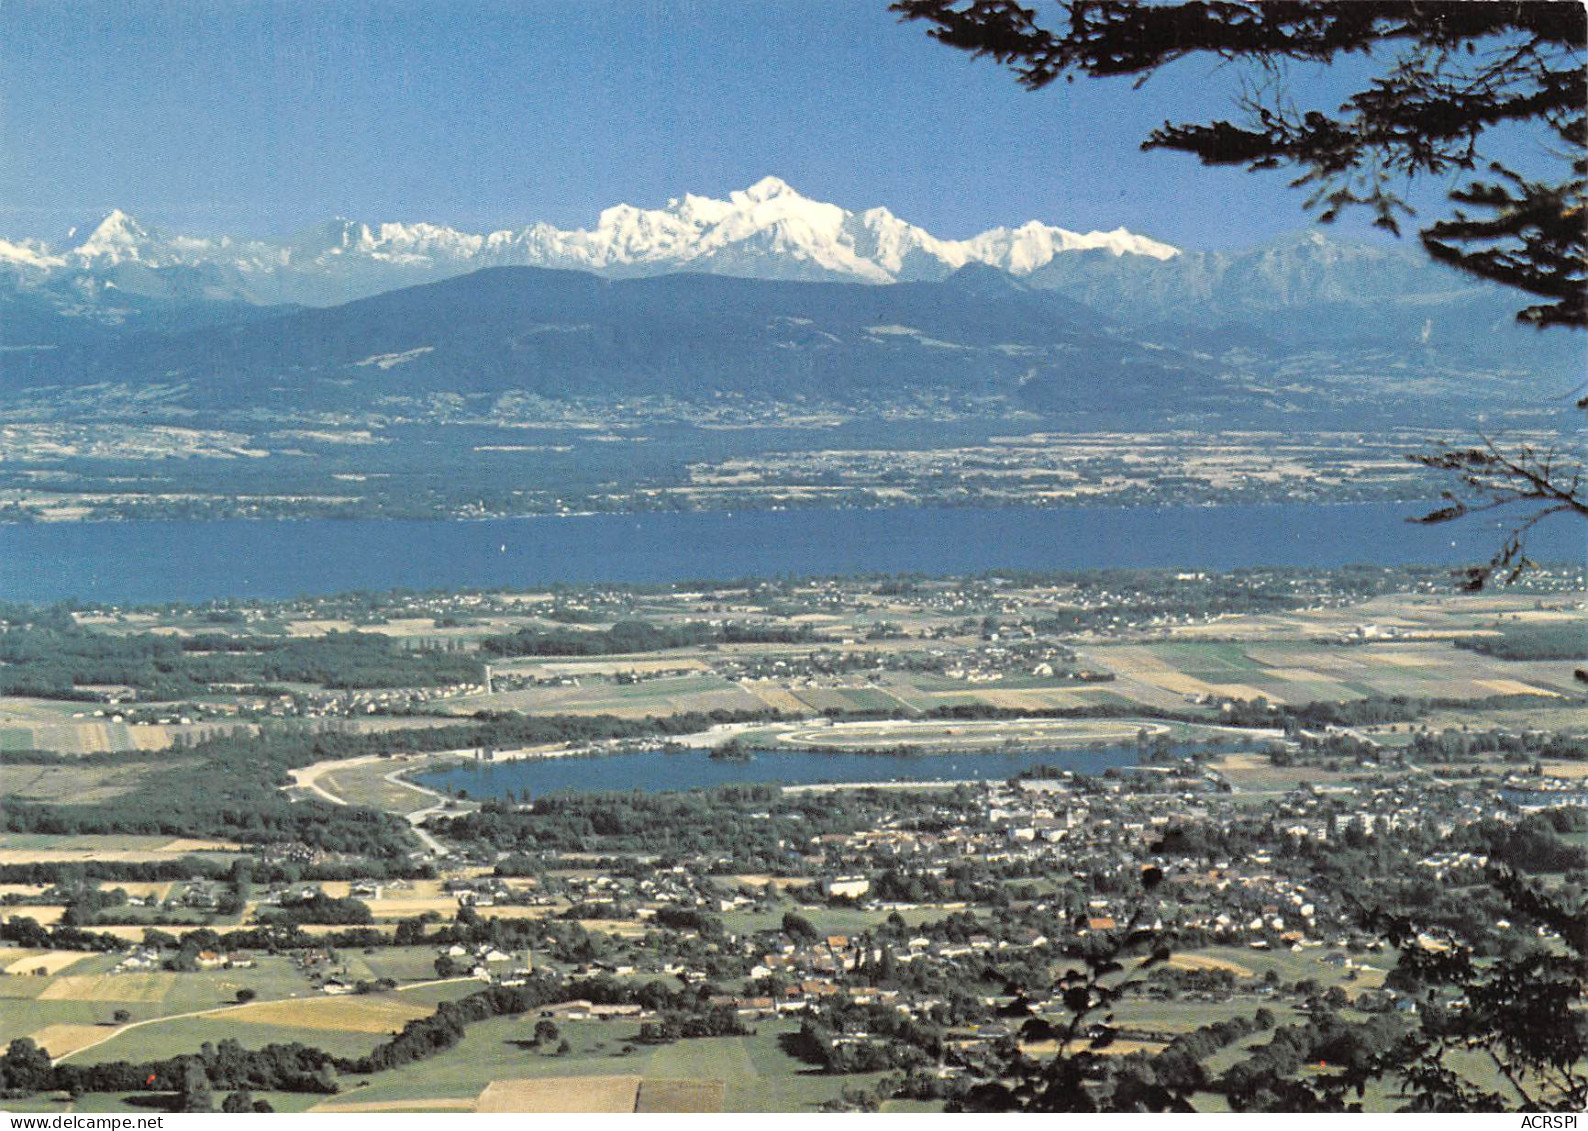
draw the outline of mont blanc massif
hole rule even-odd
[[[536,225],[478,235],[432,224],[335,221],[282,240],[157,232],[118,210],[57,242],[0,241],[0,376],[16,458],[0,471],[0,504],[10,516],[512,515],[578,510],[1005,503],[1247,502],[1300,497],[1338,501],[1420,497],[1400,458],[1410,430],[1489,419],[1519,429],[1550,428],[1571,343],[1516,327],[1509,298],[1392,243],[1344,243],[1312,231],[1245,250],[1186,250],[1124,230],[1080,233],[1038,222],[943,240],[879,207],[857,212],[809,199],[771,176],[721,200],[687,194],[656,210],[612,206],[586,231]],[[1201,447],[1248,457],[1238,473],[1202,461]],[[443,474],[421,448],[450,456]]]
[[[456,395],[489,412],[489,398],[526,392],[555,398],[796,396],[843,408],[880,395],[973,401],[989,412],[1148,412],[1155,417],[1214,411],[1348,412],[1366,401],[1404,401],[1415,419],[1449,401],[1483,400],[1552,361],[1553,342],[1512,329],[1506,298],[1396,246],[1339,243],[1313,232],[1241,252],[1183,250],[1122,229],[1081,234],[1035,221],[958,240],[940,239],[879,207],[857,212],[808,199],[771,176],[722,201],[688,194],[661,209],[607,208],[593,229],[566,231],[542,224],[478,235],[428,223],[364,223],[338,219],[284,240],[181,236],[150,230],[120,211],[75,229],[60,244],[0,240],[7,391],[41,400],[82,383],[207,410],[288,397],[298,407],[390,404],[392,396]]]

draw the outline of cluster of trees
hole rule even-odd
[[[433,914],[399,921],[391,931],[354,924],[335,931],[308,934],[297,922],[277,921],[219,932],[210,927],[198,927],[178,935],[155,926],[144,928],[142,945],[173,953],[170,969],[193,969],[193,958],[202,950],[253,950],[277,953],[324,946],[354,948],[466,944],[488,944],[505,950],[541,944],[548,936],[554,938],[553,956],[569,961],[588,961],[601,955],[599,940],[574,922],[504,918],[483,919],[471,907],[462,907],[452,922],[442,922]],[[0,924],[0,942],[25,948],[110,952],[125,948],[126,940],[119,936],[63,924],[47,927],[24,915],[13,914]],[[333,911],[324,915],[343,914],[350,919],[360,916],[356,911]]]
[[[1452,845],[1488,855],[1493,860],[1526,873],[1550,873],[1588,870],[1588,850],[1560,839],[1558,833],[1579,834],[1588,830],[1588,816],[1580,808],[1563,808],[1528,815],[1514,823],[1489,819],[1465,826],[1452,836]]]
[[[1588,740],[1576,735],[1535,731],[1516,733],[1494,730],[1477,732],[1446,730],[1438,732],[1418,731],[1413,738],[1409,749],[1415,759],[1436,762],[1462,761],[1484,754],[1501,754],[1511,761],[1525,761],[1538,759],[1579,761],[1588,759]]]
[[[196,878],[235,883],[243,873],[253,883],[296,883],[302,881],[343,881],[368,878],[386,878],[394,874],[412,875],[415,870],[405,865],[394,871],[388,863],[379,861],[327,862],[310,865],[249,858],[228,863],[201,856],[182,856],[149,861],[104,860],[56,861],[0,864],[0,884],[49,885],[77,888],[92,882],[133,883],[176,881]],[[422,870],[432,870],[427,864]]]
[[[1192,1032],[1174,1036],[1165,1049],[1151,1057],[1154,1071],[1171,1073],[1183,1080],[1193,1079],[1200,1075],[1203,1064],[1216,1053],[1256,1034],[1274,1028],[1275,1017],[1268,1009],[1259,1007],[1251,1017],[1240,1016],[1202,1026]]]
[[[1259,1008],[1252,1017],[1238,1016],[1174,1036],[1163,1050],[1155,1054],[1137,1053],[1101,1059],[1089,1089],[1098,1111],[1193,1111],[1191,1100],[1198,1092],[1217,1090],[1206,1071],[1206,1062],[1218,1052],[1274,1026],[1274,1016],[1265,1008]],[[1003,1084],[989,1084],[963,1089],[951,1097],[951,1110],[1003,1111],[1015,1106],[1015,1095]],[[1034,1063],[1016,1053],[1020,1066],[1012,1068],[1009,1074],[1016,1078],[1037,1068]]]
[[[280,638],[210,634],[187,637],[148,634],[114,635],[52,620],[47,624],[12,625],[0,633],[0,694],[76,699],[93,697],[79,689],[86,685],[112,684],[130,686],[158,699],[177,699],[200,694],[216,683],[266,686],[287,682],[315,683],[332,688],[424,687],[478,681],[482,668],[474,657],[438,648],[411,649],[384,635],[332,632],[317,638]]]
[[[1341,702],[1318,701],[1306,704],[1275,704],[1262,699],[1220,701],[1220,724],[1237,727],[1268,728],[1280,725],[1291,731],[1335,726],[1355,726],[1412,721],[1434,711],[1450,709],[1482,709],[1557,705],[1559,701],[1543,695],[1499,695],[1467,700],[1449,697],[1373,696]],[[935,708],[915,717],[958,719],[1039,718],[1144,718],[1167,721],[1207,722],[1207,713],[1146,708],[1135,704],[1098,704],[1081,707],[1026,710],[979,704],[959,704]],[[853,717],[907,717],[902,711],[853,713]]]
[[[1517,623],[1500,625],[1498,634],[1461,637],[1453,641],[1455,646],[1506,660],[1588,660],[1588,632],[1578,620],[1557,623]]]
[[[642,1022],[637,1039],[641,1044],[666,1044],[686,1039],[750,1035],[754,1031],[745,1026],[732,1006],[717,1006],[693,1012],[672,1011],[664,1012],[655,1022]]]
[[[1400,758],[1393,752],[1381,750],[1376,744],[1347,733],[1328,733],[1320,736],[1307,733],[1300,733],[1293,748],[1277,742],[1266,746],[1264,750],[1273,766],[1323,763],[1335,767],[1344,762],[1397,762]]]
[[[278,906],[259,908],[259,918],[262,924],[295,926],[308,924],[350,926],[366,925],[373,922],[372,913],[366,904],[354,898],[334,898],[317,891],[307,897],[283,900]]]
[[[970,859],[950,864],[941,874],[927,870],[889,867],[874,876],[870,896],[885,902],[934,903],[957,901],[996,906],[1007,903],[1015,896],[1002,877],[980,860]],[[971,934],[989,933],[984,926],[977,926]],[[955,937],[953,930],[947,930],[944,937]]]
[[[1231,1067],[1219,1078],[1218,1087],[1236,1111],[1346,1110],[1356,1098],[1355,1084],[1369,1080],[1380,1058],[1400,1040],[1407,1026],[1397,1018],[1376,1015],[1361,1023],[1345,1022],[1329,1009],[1320,1009],[1303,1025],[1287,1026],[1276,1030],[1271,1041],[1255,1049],[1249,1058]],[[1328,1076],[1321,1074],[1313,1085],[1296,1079],[1304,1065],[1320,1065],[1333,1070]]]
[[[56,1089],[73,1093],[104,1092],[177,1092],[190,1109],[206,1110],[204,1096],[213,1089],[240,1090],[246,1089],[325,1094],[336,1092],[335,1059],[324,1051],[299,1043],[271,1044],[254,1051],[244,1049],[236,1040],[226,1039],[213,1046],[206,1043],[199,1052],[158,1061],[138,1062],[118,1061],[93,1064],[52,1064],[47,1051],[25,1037],[12,1041],[0,1061],[0,1093],[23,1096]]]
[[[95,951],[104,952],[117,950],[125,945],[122,939],[107,933],[90,931],[75,925],[61,924],[46,928],[29,917],[12,914],[0,926],[0,941],[21,948]]]
[[[1233,971],[1221,968],[1207,969],[1183,969],[1171,966],[1156,967],[1149,975],[1144,989],[1148,996],[1168,999],[1172,999],[1182,992],[1198,993],[1221,999],[1227,998],[1236,990],[1239,980]]]
[[[1258,702],[1238,701],[1232,705],[1231,720],[1237,725],[1262,725],[1259,721],[1266,718],[1268,726],[1280,721],[1291,733],[1300,729],[1317,729],[1328,726],[1360,726],[1413,721],[1433,712],[1452,709],[1475,710],[1558,705],[1558,699],[1541,695],[1499,695],[1473,699],[1395,695],[1391,696],[1372,696],[1340,702],[1319,701],[1307,704],[1274,707]]]
[[[887,1005],[858,1003],[846,998],[823,1006],[802,1021],[799,1031],[785,1043],[792,1054],[830,1074],[850,1074],[924,1067],[937,1061],[943,1050],[943,1031],[935,1026],[925,1025]]]
[[[790,644],[817,641],[817,637],[808,625],[752,625],[730,624],[716,626],[695,622],[662,626],[645,620],[621,620],[605,630],[543,630],[526,628],[512,634],[487,637],[480,641],[481,651],[494,656],[591,656],[653,652],[709,644],[767,643]]]
[[[434,821],[438,833],[448,838],[520,855],[550,852],[573,852],[656,855],[670,861],[704,854],[729,859],[743,870],[786,873],[799,864],[797,853],[814,836],[855,831],[889,812],[905,817],[921,808],[922,795],[901,791],[846,791],[830,795],[784,793],[778,786],[748,784],[677,793],[588,793],[551,795],[535,799],[527,808],[514,808],[493,800],[477,811]],[[963,810],[964,819],[974,820],[969,799],[957,797],[953,791],[933,791],[932,806]]]

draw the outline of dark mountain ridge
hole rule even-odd
[[[1040,398],[1060,383],[1082,398],[1118,400],[1158,395],[1167,381],[1206,380],[1207,366],[1182,358],[1167,366],[1158,352],[1109,334],[1098,316],[1060,295],[1031,290],[998,273],[974,270],[941,283],[906,283],[880,287],[841,283],[796,283],[689,274],[616,281],[581,272],[503,266],[328,308],[303,309],[237,324],[24,354],[6,366],[3,385],[14,390],[51,385],[152,384],[181,387],[184,402],[203,408],[314,402],[345,407],[396,394],[525,392],[548,397],[670,396],[686,400],[731,395],[777,400],[803,397],[840,402],[946,388],[960,395]]]
[[[1094,250],[1066,252],[1022,279],[976,262],[940,281],[895,283],[797,282],[693,272],[632,278],[536,267],[495,267],[328,307],[248,307],[198,273],[143,267],[124,271],[127,286],[54,281],[49,288],[0,287],[7,351],[0,369],[0,392],[49,398],[49,391],[97,386],[160,391],[162,403],[191,411],[271,410],[357,412],[401,400],[456,395],[484,412],[504,393],[614,403],[638,397],[707,403],[727,398],[870,408],[942,398],[1047,414],[1117,414],[1137,422],[1190,414],[1207,420],[1322,412],[1342,424],[1377,422],[1384,411],[1407,421],[1542,403],[1577,380],[1584,367],[1583,335],[1535,332],[1514,324],[1515,295],[1469,282],[1405,249],[1340,243],[1311,232],[1247,252],[1186,252],[1166,260]],[[73,301],[123,303],[121,319],[73,317]]]

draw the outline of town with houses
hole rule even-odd
[[[7,613],[13,641],[48,632],[84,657],[71,676],[18,650],[0,734],[14,753],[4,765],[15,829],[0,838],[0,1015],[66,1069],[92,1074],[161,1049],[180,1057],[215,1016],[251,1050],[299,1045],[341,1060],[308,1091],[262,1089],[277,1109],[411,1100],[380,1065],[447,1028],[407,1070],[437,1103],[469,1102],[522,1071],[716,1080],[700,1057],[750,1057],[755,1071],[690,1104],[908,1110],[977,1107],[1057,1054],[1082,1056],[1094,1089],[1161,1074],[1189,1047],[1203,1066],[1186,1084],[1204,1106],[1261,1107],[1282,1047],[1384,1048],[1469,1000],[1423,972],[1446,956],[1561,955],[1574,940],[1506,884],[1571,899],[1588,874],[1588,733],[1570,628],[1581,614],[1579,570],[1542,567],[1506,596],[1453,598],[1436,570],[1377,569],[787,580],[689,588],[605,586],[534,593],[400,593],[213,605]],[[1403,1084],[1382,1075],[1364,1086],[1373,1107],[1404,1103]],[[247,797],[251,819],[212,799]]]

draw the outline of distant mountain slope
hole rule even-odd
[[[881,287],[754,280],[687,274],[617,282],[586,273],[523,268],[495,268],[329,308],[301,310],[249,323],[125,339],[112,347],[92,345],[20,353],[0,373],[0,387],[17,389],[109,383],[179,389],[182,402],[203,408],[279,405],[353,406],[395,395],[528,393],[554,397],[666,396],[687,400],[724,396],[859,403],[928,390],[947,390],[959,397],[1008,397],[1021,402],[1145,407],[1170,387],[1202,401],[1222,395],[1209,364],[1110,336],[1095,314],[1061,296],[1030,290],[992,269],[968,269],[944,282]]]
[[[279,316],[296,306],[262,306],[224,286],[215,286],[202,269],[174,268],[156,271],[131,265],[106,278],[82,272],[66,273],[26,286],[0,272],[0,348],[21,349],[119,340],[133,334],[183,331],[211,325],[238,323]]]
[[[863,410],[1075,414],[1156,427],[1173,420],[1284,422],[1305,413],[1350,428],[1455,417],[1543,398],[1541,382],[1562,372],[1526,363],[1525,350],[1539,340],[1505,324],[1453,326],[1434,336],[1416,327],[1396,302],[1353,303],[1324,290],[1299,305],[1266,310],[1165,289],[1158,300],[1107,317],[1034,278],[1024,282],[992,267],[969,265],[943,281],[899,284],[803,283],[688,273],[619,281],[585,272],[497,267],[327,308],[251,309],[247,320],[9,351],[0,370],[0,392],[42,403],[101,385],[156,398],[167,408],[208,412],[361,413],[449,403],[488,415],[503,395],[600,402],[618,410],[636,397],[718,405],[726,398],[764,405],[817,404]],[[1503,341],[1519,348],[1501,367],[1472,359]],[[1334,318],[1346,332],[1296,324]],[[1439,306],[1410,304],[1424,323]],[[1219,302],[1231,306],[1229,322],[1214,316]]]
[[[1054,291],[1094,309],[1116,327],[1144,337],[1199,351],[1253,349],[1273,355],[1323,349],[1341,355],[1364,349],[1396,351],[1403,362],[1486,366],[1561,380],[1588,361],[1584,334],[1542,332],[1516,324],[1515,314],[1523,303],[1515,292],[1479,283],[1431,261],[1416,248],[1350,243],[1309,230],[1240,251],[1187,251],[1165,262],[1082,253],[1053,259],[1024,279],[1029,287]]]

